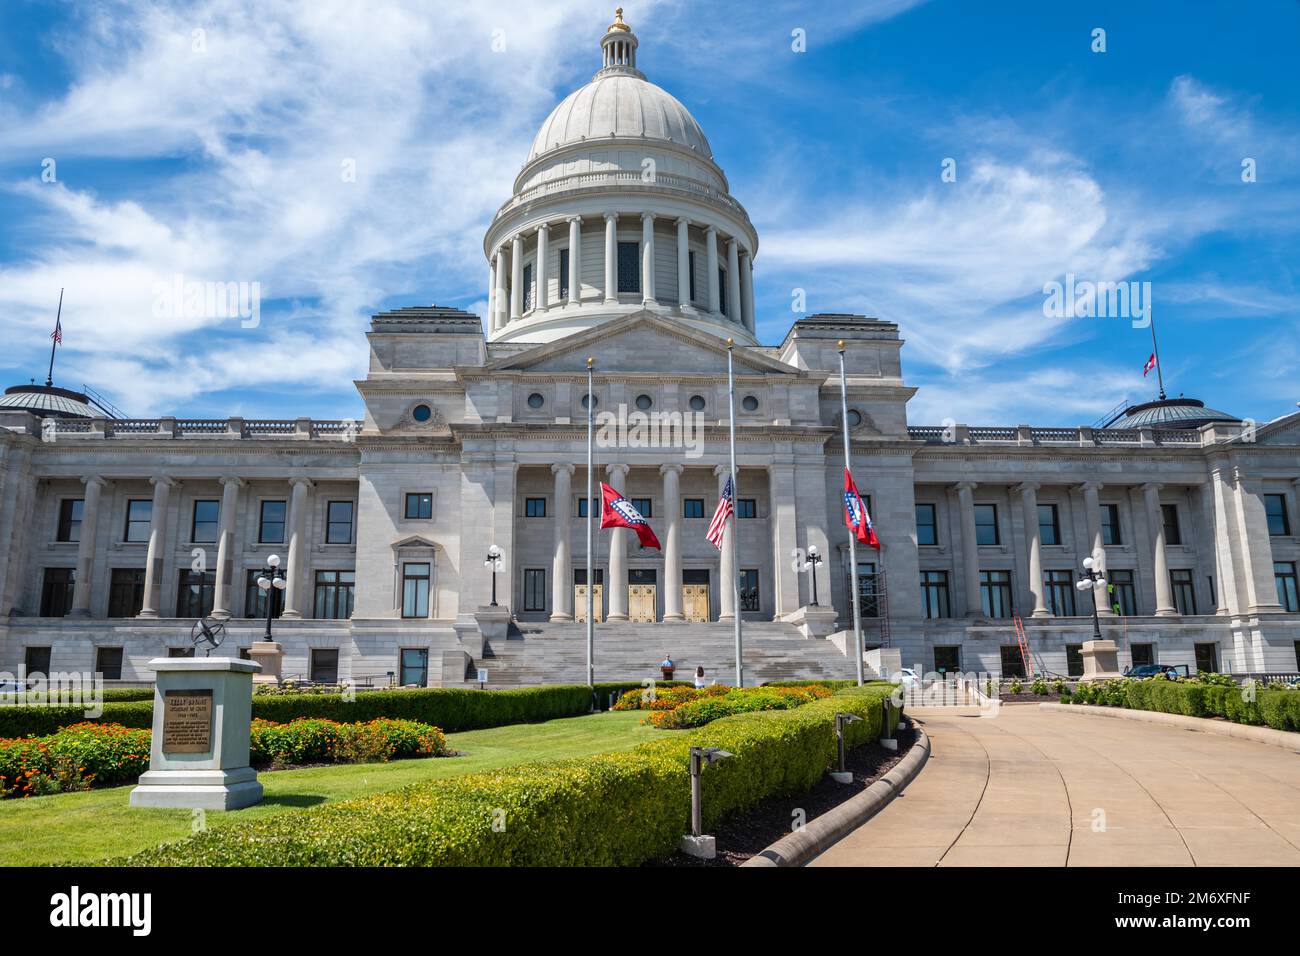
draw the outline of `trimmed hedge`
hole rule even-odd
[[[340,723],[324,719],[300,718],[289,723],[282,724],[256,719],[252,722],[250,736],[250,761],[253,766],[287,766],[318,763],[386,762],[396,758],[446,755],[445,736],[438,727],[412,721],[382,718],[362,723]]]
[[[133,729],[149,729],[152,725],[152,691],[150,699],[144,701],[104,702],[101,716],[91,718],[85,717],[85,707],[61,706],[51,707],[27,705],[17,706],[0,706],[0,737],[9,738],[50,735],[63,728],[82,723],[114,724]]]
[[[1253,700],[1248,700],[1244,687],[1194,680],[1170,680],[1160,677],[1080,684],[1066,702],[1152,711],[1192,717],[1219,717],[1238,723],[1268,726],[1277,730],[1300,731],[1300,690],[1275,687],[1255,687]]]
[[[847,726],[848,744],[856,746],[881,736],[882,702],[892,687],[852,688],[792,710],[739,714],[621,752],[580,759],[529,764],[414,785],[397,791],[218,828],[114,862],[144,866],[285,865],[349,866],[432,865],[634,865],[671,854],[689,825],[689,746],[719,746],[735,756],[707,768],[703,777],[705,826],[772,796],[807,792],[822,776],[835,757],[834,714],[843,710],[864,718]]]

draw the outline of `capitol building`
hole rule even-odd
[[[1125,409],[1107,425],[910,423],[900,325],[849,313],[797,316],[779,341],[759,341],[753,279],[760,237],[693,115],[638,68],[638,38],[619,15],[600,40],[601,68],[544,119],[509,196],[483,236],[487,317],[436,306],[407,307],[372,317],[359,421],[118,417],[79,391],[38,384],[11,387],[0,400],[0,672],[101,672],[108,683],[151,680],[150,658],[192,653],[191,630],[200,618],[225,622],[225,653],[250,655],[289,678],[376,685],[477,686],[481,668],[490,687],[585,679],[585,593],[595,589],[595,674],[598,681],[656,676],[661,657],[730,680],[734,616],[743,618],[747,679],[854,675],[851,587],[860,589],[869,667],[1022,674],[1021,624],[1035,671],[1078,675],[1096,601],[1102,634],[1119,644],[1121,663],[1165,663],[1244,674],[1300,670],[1300,412],[1255,424],[1188,398],[1161,398]],[[651,523],[664,550],[644,549],[627,529],[597,532],[593,582],[586,581],[587,359],[593,356],[596,410],[673,416],[700,424],[695,443],[598,443],[594,478],[622,491]],[[844,524],[839,342],[843,341],[852,468],[882,547],[860,548],[853,568]],[[729,465],[728,342],[735,367],[737,561],[705,538]],[[1096,555],[1110,589],[1076,590],[1083,559]],[[284,589],[258,587],[272,553],[280,558]],[[824,558],[813,578],[793,557],[815,549]],[[493,544],[504,554],[498,569],[485,560]],[[260,648],[269,611],[275,641]]]

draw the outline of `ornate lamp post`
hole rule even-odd
[[[267,558],[267,565],[256,580],[256,584],[265,594],[267,612],[265,633],[262,640],[269,642],[273,640],[272,635],[272,620],[274,605],[274,591],[283,591],[287,586],[287,581],[283,572],[280,568],[280,559],[278,555],[272,554]]]
[[[490,607],[497,607],[497,597],[496,574],[504,570],[504,564],[502,560],[503,552],[497,545],[493,544],[489,548],[484,565],[492,570],[492,594]]]
[[[1093,601],[1092,614],[1095,640],[1101,640],[1096,594],[1095,587],[1104,587],[1107,583],[1103,572],[1096,569],[1093,557],[1086,557],[1083,562],[1084,570],[1081,577],[1076,583],[1076,589],[1081,592],[1093,590]]]

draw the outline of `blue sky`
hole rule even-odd
[[[1154,376],[1142,379],[1150,334],[1123,318],[1046,318],[1043,285],[1065,279],[1149,283],[1168,391],[1265,422],[1300,402],[1300,227],[1299,2],[1068,2],[662,3],[623,4],[640,41],[639,67],[694,112],[761,236],[755,268],[760,338],[774,344],[790,326],[792,289],[806,290],[809,311],[858,311],[900,324],[906,378],[921,389],[908,408],[912,423],[1087,425],[1121,401],[1154,398]],[[598,40],[613,11],[610,3],[255,2],[244,0],[66,3],[5,0],[0,13],[0,374],[9,382],[43,379],[58,288],[67,287],[56,382],[95,387],[133,415],[357,417],[361,406],[351,382],[365,373],[367,317],[384,308],[434,302],[483,312],[487,272],[480,241],[549,109],[599,67]],[[157,284],[174,278],[261,283],[261,323],[154,315]],[[807,52],[792,51],[792,30],[805,31]],[[1255,160],[1256,182],[1242,182],[1244,159]],[[940,180],[947,158],[956,161],[956,182]],[[1093,52],[1095,28],[1105,29],[1105,52]],[[348,160],[358,171],[353,183],[339,175]]]

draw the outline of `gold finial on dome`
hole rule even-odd
[[[623,7],[617,7],[615,13],[615,21],[609,25],[606,32],[620,31],[627,32],[631,32],[631,28],[624,22],[622,17],[623,13]]]

